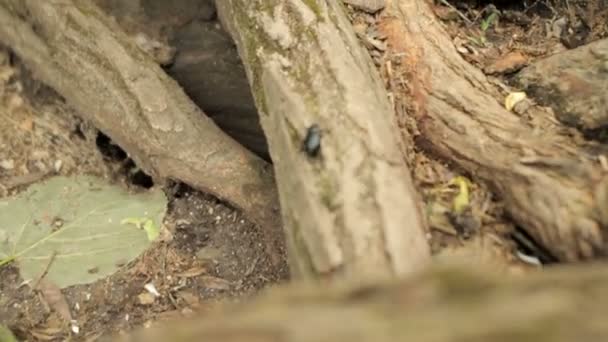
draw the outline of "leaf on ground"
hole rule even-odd
[[[141,254],[150,243],[146,232],[131,225],[120,224],[125,219],[131,217],[146,218],[155,227],[160,227],[166,208],[166,198],[160,189],[133,194],[117,186],[113,186],[98,178],[87,176],[55,177],[43,182],[31,186],[24,192],[13,198],[7,198],[0,202],[0,237],[5,237],[0,242],[0,255],[6,262],[15,260],[23,278],[27,280],[36,280],[47,271],[46,278],[61,288],[77,284],[89,283],[112,274],[126,261],[131,261]]]
[[[17,340],[13,334],[9,329],[2,325],[0,325],[0,342],[17,342]]]

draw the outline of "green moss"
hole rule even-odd
[[[318,185],[320,192],[320,198],[321,202],[325,207],[331,211],[335,210],[337,207],[336,195],[337,191],[333,183],[326,174],[322,174],[324,175],[320,175]]]
[[[306,6],[312,10],[315,13],[316,17],[320,19],[321,17],[321,9],[317,2],[317,0],[302,0]]]

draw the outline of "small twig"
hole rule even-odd
[[[455,11],[463,20],[467,22],[467,24],[471,25],[474,23],[469,19],[460,11],[446,0],[440,0],[441,3],[449,7]]]
[[[8,179],[4,182],[3,186],[7,188],[9,191],[19,187],[29,185],[41,180],[52,172],[34,172],[36,173],[31,173],[23,175],[15,176]]]
[[[55,250],[50,257],[49,261],[46,266],[44,270],[40,276],[37,280],[32,288],[33,290],[37,289],[39,285],[43,278],[47,275],[50,268],[57,254],[57,253]]]

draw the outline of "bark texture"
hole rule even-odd
[[[273,262],[279,263],[281,258],[276,250],[282,238],[279,205],[271,166],[246,150],[225,134],[189,100],[180,88],[151,58],[138,48],[121,29],[88,0],[39,1],[35,0],[0,0],[0,41],[13,49],[30,68],[37,77],[57,91],[86,118],[129,153],[136,163],[159,181],[168,178],[180,180],[230,203],[241,209],[268,233],[268,240],[274,244]]]
[[[235,40],[249,79],[276,172],[293,273],[303,278],[377,277],[406,275],[426,265],[430,252],[425,236],[423,218],[417,205],[417,198],[408,169],[400,152],[394,117],[383,86],[368,55],[361,47],[339,1],[317,0],[221,0],[216,2],[220,19]],[[310,157],[301,149],[308,129],[312,124],[318,124],[321,130],[320,156]]]
[[[420,146],[487,182],[504,201],[509,214],[528,232],[561,261],[574,261],[603,255],[607,252],[606,231],[608,224],[608,179],[596,157],[569,132],[558,125],[550,113],[536,109],[521,117],[506,110],[498,99],[504,98],[508,93],[494,84],[476,68],[465,62],[457,52],[448,36],[434,16],[426,0],[401,1],[392,0],[383,14],[381,30],[387,37],[388,53],[395,77],[404,79],[408,115],[415,118],[420,133],[415,137]]]
[[[552,106],[558,119],[565,124],[578,127],[584,130],[594,130],[608,127],[608,39],[605,39],[571,50],[556,54],[539,61],[519,72],[515,79],[516,83],[543,105]]]
[[[139,42],[146,36],[150,42],[143,45],[148,45],[152,55],[157,55],[164,48],[174,52],[173,59],[164,65],[166,72],[177,81],[194,103],[225,132],[245,147],[265,159],[269,160],[266,142],[247,80],[244,68],[229,34],[219,25],[213,0],[94,0],[107,14],[115,19],[126,33]],[[163,61],[158,57],[156,62]]]
[[[292,342],[317,341],[322,342],[465,341],[469,342],[508,341],[534,342],[601,341],[608,339],[608,327],[604,322],[608,276],[605,267],[554,270],[525,277],[510,278],[455,269],[444,269],[394,283],[357,288],[327,289],[294,287],[271,293],[251,303],[197,317],[188,321],[173,322],[166,326],[149,329],[116,341],[167,341],[246,342],[255,341]]]

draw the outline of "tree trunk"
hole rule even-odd
[[[131,40],[89,0],[40,1],[36,0],[0,0],[0,41],[12,48],[40,80],[55,89],[87,119],[116,142],[147,172],[158,180],[169,178],[180,180],[230,203],[241,209],[267,233],[268,250],[277,266],[281,261],[279,249],[282,238],[279,204],[271,168],[268,164],[243,148],[225,134],[193,104],[174,81],[146,54],[137,48]]]
[[[394,283],[364,287],[342,288],[293,287],[270,293],[250,303],[220,311],[213,311],[193,319],[170,322],[164,322],[165,326],[156,327],[122,337],[116,341],[192,341],[221,342],[270,341],[279,342],[314,341],[323,342],[464,341],[470,342],[503,341],[537,342],[544,341],[604,341],[608,339],[608,327],[604,322],[608,284],[608,274],[605,267],[595,267],[553,270],[524,277],[505,278],[504,275],[466,271],[462,269],[442,269]]]
[[[292,274],[305,278],[380,277],[409,274],[426,265],[430,254],[426,239],[423,218],[417,205],[417,198],[407,166],[400,152],[398,135],[387,95],[370,58],[360,45],[339,1],[269,0],[216,0],[220,19],[235,40],[246,69],[276,172],[290,256]],[[316,124],[321,128],[320,154],[316,156],[305,153],[302,148],[308,129]]]
[[[601,167],[597,157],[591,154],[575,135],[558,125],[550,112],[534,109],[525,118],[507,111],[498,100],[507,95],[475,68],[463,60],[457,52],[448,36],[436,19],[428,3],[423,0],[401,1],[394,0],[389,2],[383,16],[381,30],[387,36],[388,50],[392,73],[404,81],[405,89],[395,89],[407,106],[409,115],[415,118],[419,132],[416,139],[420,146],[487,182],[504,201],[509,214],[538,241],[542,243],[554,256],[563,261],[574,261],[603,255],[608,251],[604,232],[608,224],[608,178]]]

